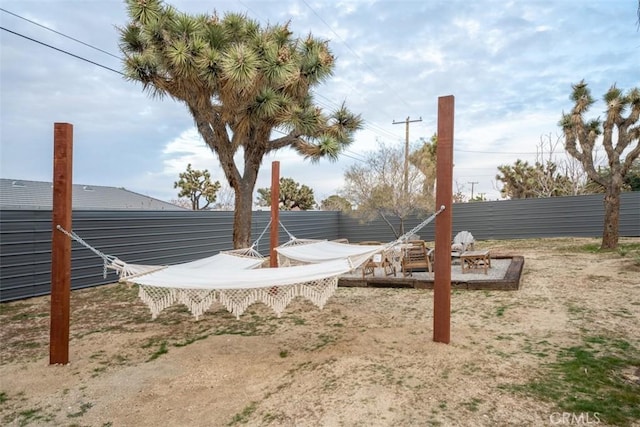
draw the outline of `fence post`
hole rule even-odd
[[[53,203],[52,212],[52,243],[51,266],[51,301],[50,324],[50,364],[69,364],[70,297],[71,265],[71,241],[68,236],[56,229],[58,225],[67,230],[72,230],[72,167],[73,127],[71,123],[54,123]]]
[[[272,161],[271,198],[271,216],[270,239],[270,267],[273,268],[278,267],[277,257],[277,253],[275,250],[279,243],[279,192],[280,188],[279,185],[280,165],[279,161]]]
[[[453,133],[454,125],[454,97],[450,95],[438,98],[438,115],[436,165],[437,182],[436,197],[436,209],[444,206],[445,210],[436,217],[435,224],[435,255],[434,278],[434,321],[433,341],[449,344],[450,340],[451,270],[452,204]]]

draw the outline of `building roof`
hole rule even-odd
[[[186,210],[179,206],[121,188],[102,186],[74,184],[72,190],[72,208],[79,210]],[[53,188],[52,182],[32,181],[0,178],[0,209],[30,210],[52,210]]]

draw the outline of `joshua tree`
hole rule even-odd
[[[128,79],[142,83],[143,89],[156,96],[168,96],[185,104],[194,119],[196,127],[205,142],[217,156],[229,184],[235,192],[233,241],[235,247],[248,247],[251,242],[252,197],[259,169],[265,154],[286,147],[291,147],[306,158],[316,161],[324,157],[335,160],[343,149],[352,142],[353,133],[363,125],[360,117],[350,112],[344,105],[329,114],[324,113],[314,102],[311,90],[331,76],[334,66],[334,59],[327,42],[310,35],[303,39],[293,37],[288,24],[263,26],[243,15],[228,13],[221,19],[215,14],[187,15],[158,0],[126,0],[131,21],[119,30],[125,70]],[[242,164],[237,166],[234,156],[242,149]],[[283,131],[283,136],[271,138],[274,130]]]
[[[617,247],[619,238],[619,221],[620,197],[625,177],[632,167],[634,160],[640,156],[640,89],[636,87],[625,93],[613,85],[604,96],[606,107],[606,118],[601,122],[598,118],[586,121],[584,116],[594,102],[586,83],[583,81],[573,86],[572,98],[575,104],[570,113],[562,115],[560,123],[565,135],[565,148],[570,155],[580,161],[590,180],[603,188],[605,193],[604,202],[605,212],[601,249],[613,249]],[[608,160],[609,174],[600,174],[594,164],[594,148],[600,135],[602,138],[602,144]]]
[[[313,208],[315,204],[313,190],[309,187],[303,184],[299,184],[291,178],[280,178],[279,185],[280,185],[279,198],[279,210],[308,210]],[[258,196],[258,204],[262,206],[271,206],[271,188],[262,188],[257,190]]]
[[[178,196],[180,198],[185,197],[189,199],[192,210],[206,210],[212,203],[216,201],[217,193],[220,188],[219,181],[212,182],[210,174],[208,170],[194,170],[189,163],[186,171],[179,174],[179,180],[174,183],[174,188],[180,188]],[[206,203],[202,206],[199,205],[203,198]]]

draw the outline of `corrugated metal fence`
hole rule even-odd
[[[131,263],[152,264],[171,264],[202,258],[232,247],[233,212],[149,211],[73,211],[73,230],[89,244],[103,252]],[[478,240],[548,237],[561,236],[596,237],[601,236],[603,223],[603,195],[455,204],[453,210],[453,231],[470,230]],[[51,212],[39,210],[0,210],[0,302],[47,294],[50,290],[51,237]],[[280,221],[292,235],[301,238],[324,239],[346,238],[353,242],[368,240],[391,241],[396,237],[382,218],[365,224],[340,212],[312,211],[308,212],[280,212]],[[72,288],[76,289],[114,282],[117,276],[111,271],[104,280],[101,259],[75,241],[72,246]],[[640,192],[623,193],[621,203],[620,236],[640,236]],[[258,252],[268,255],[270,213],[266,211],[253,212],[252,236],[255,240],[267,228],[257,247]],[[425,240],[434,240],[434,225],[430,224],[418,233]],[[426,216],[410,218],[405,225],[406,231],[425,220]],[[279,242],[284,243],[289,237],[281,228]],[[395,227],[399,226],[398,221],[392,221]]]

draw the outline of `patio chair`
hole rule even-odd
[[[404,249],[402,263],[402,271],[404,276],[411,275],[413,274],[413,270],[424,270],[428,272],[432,272],[432,265],[430,257],[431,250],[427,248],[425,242],[421,240],[408,241],[408,246]]]
[[[375,277],[375,272],[376,268],[382,268],[386,276],[395,275],[396,271],[393,265],[386,254],[380,253],[372,256],[362,267],[362,275],[363,279],[369,274]],[[382,245],[382,243],[378,241],[365,241],[357,244],[361,245]]]
[[[461,231],[454,237],[451,249],[452,254],[457,251],[458,255],[466,251],[474,250],[474,246],[475,240],[472,234],[468,231]]]

